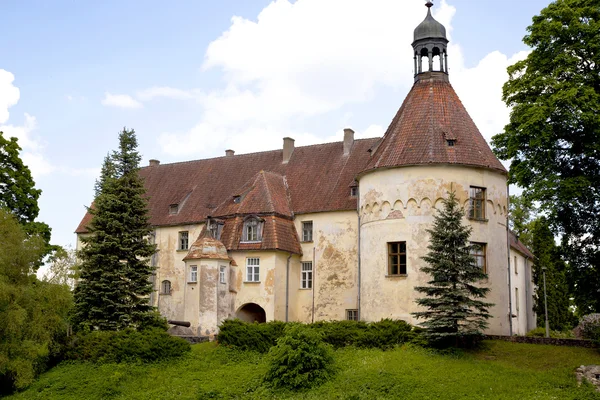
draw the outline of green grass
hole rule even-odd
[[[498,341],[487,341],[481,350],[463,353],[441,354],[411,346],[403,346],[391,351],[346,349],[335,351],[338,372],[334,379],[320,387],[298,393],[270,390],[260,382],[267,366],[263,355],[235,351],[208,343],[193,346],[191,354],[179,360],[147,365],[110,364],[106,365],[64,363],[44,374],[27,390],[12,396],[7,399],[221,399],[239,398],[258,399],[508,399],[600,399],[600,394],[588,385],[577,387],[574,371],[579,365],[600,364],[600,352],[592,349],[521,344]]]

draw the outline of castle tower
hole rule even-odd
[[[489,279],[481,284],[493,288],[487,300],[496,304],[490,311],[494,317],[490,322],[490,333],[507,334],[509,330],[507,275],[507,244],[506,221],[507,195],[507,172],[493,153],[472,120],[449,82],[446,28],[431,15],[432,2],[428,2],[426,19],[414,30],[413,49],[416,81],[382,139],[371,148],[371,157],[366,168],[358,176],[360,191],[359,203],[360,221],[360,318],[367,321],[375,321],[384,318],[400,318],[413,323],[419,323],[410,314],[417,310],[415,299],[423,296],[413,288],[426,284],[430,277],[421,271],[429,242],[427,230],[431,228],[434,215],[449,191],[454,191],[466,211],[465,222],[473,227],[471,242],[478,244],[476,259],[489,275]]]

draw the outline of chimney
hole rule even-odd
[[[283,137],[283,162],[284,164],[289,162],[293,153],[294,149],[294,144],[295,140],[289,137],[285,137],[284,139]]]
[[[344,129],[344,135],[343,148],[344,152],[342,153],[347,156],[350,152],[354,141],[354,133],[355,133],[352,129],[348,128]]]
[[[230,149],[226,150],[225,151],[226,157],[233,157],[235,153],[235,151]]]
[[[160,161],[156,159],[150,159],[149,162],[149,166],[156,166],[160,165]]]

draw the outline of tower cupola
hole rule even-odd
[[[426,5],[428,9],[426,18],[414,31],[414,40],[412,44],[414,51],[415,82],[426,76],[428,78],[437,78],[446,81],[448,80],[447,49],[448,40],[446,36],[446,28],[440,23],[434,19],[431,13],[432,2],[428,1]]]

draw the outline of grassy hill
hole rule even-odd
[[[11,399],[213,399],[247,398],[252,399],[491,399],[600,399],[600,393],[590,386],[577,387],[574,369],[583,364],[600,364],[600,352],[590,349],[520,344],[488,340],[479,351],[450,354],[441,354],[413,346],[403,346],[391,351],[369,350],[347,348],[334,352],[339,371],[335,379],[320,387],[301,393],[273,391],[263,386],[261,379],[266,369],[266,358],[260,354],[239,352],[209,343],[195,345],[190,355],[180,360],[150,365],[103,365],[64,363],[41,376],[37,382],[25,391],[7,398]]]

